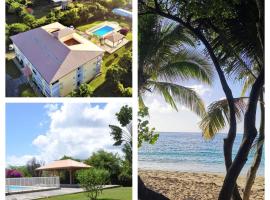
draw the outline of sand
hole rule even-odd
[[[223,183],[224,175],[220,174],[202,173],[178,172],[174,172],[146,170],[139,170],[139,174],[146,186],[153,190],[163,194],[167,197],[172,200],[217,200],[219,192]],[[252,191],[251,200],[264,200],[264,177],[257,177],[253,186]],[[241,188],[240,192],[242,196],[242,192],[245,182],[245,177],[239,177],[238,183]]]

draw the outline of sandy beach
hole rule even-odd
[[[172,200],[218,200],[218,194],[222,185],[224,175],[220,174],[202,173],[180,172],[175,172],[147,170],[139,170],[139,174],[146,186],[153,190],[161,193],[167,197]],[[250,199],[255,200],[264,200],[264,177],[257,177],[253,186],[252,190],[252,194]],[[241,193],[244,186],[245,181],[245,177],[239,177],[238,183],[241,188]]]

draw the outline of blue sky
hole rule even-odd
[[[150,115],[150,119],[149,119],[151,126],[155,127],[157,131],[166,132],[201,132],[201,131],[198,125],[200,118],[183,106],[179,105],[179,111],[177,112],[171,108],[168,104],[166,104],[162,97],[161,97],[156,94],[151,94],[147,93],[145,97],[144,96],[145,103],[149,108]],[[215,77],[211,86],[200,83],[201,82],[191,80],[186,82],[178,82],[178,84],[194,88],[204,101],[206,106],[215,101],[225,98],[225,95],[221,86],[217,73],[215,73]],[[228,83],[233,93],[234,97],[240,97],[242,88],[242,84],[232,79],[227,79]],[[243,124],[241,121],[238,125],[238,133],[243,133]],[[227,132],[228,128],[226,128],[220,132]],[[256,115],[259,119],[259,110]]]
[[[33,140],[37,137],[39,133],[45,132],[48,127],[48,123],[44,123],[49,120],[44,107],[44,104],[28,104],[6,104],[6,143],[7,155],[12,154],[23,155],[31,151],[34,151],[34,147],[28,142]]]
[[[120,148],[113,147],[113,141],[110,134],[109,124],[118,124],[115,115],[120,109],[125,104],[121,103],[116,104],[112,103],[107,104],[103,103],[86,104],[78,103],[51,104],[23,103],[14,103],[10,104],[6,104],[6,157],[7,165],[24,165],[30,158],[35,157],[40,160],[47,162],[58,159],[65,155],[71,156],[82,159],[86,159],[94,152],[101,149],[112,152],[121,154]]]

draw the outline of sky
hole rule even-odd
[[[81,159],[86,159],[91,156],[93,152],[102,149],[110,152],[122,154],[120,148],[112,146],[114,142],[110,134],[109,124],[113,124],[118,125],[115,113],[117,113],[124,104],[108,103],[110,104],[100,103],[91,104],[83,103],[46,104],[30,103],[32,104],[23,103],[17,104],[6,104],[6,161],[7,165],[24,165],[29,160],[34,157],[47,163],[59,159],[65,155]]]
[[[149,117],[150,125],[155,128],[157,132],[197,132],[201,133],[199,126],[200,117],[195,114],[182,105],[178,105],[178,112],[171,108],[165,101],[162,97],[155,93],[151,93],[147,92],[143,98],[147,107],[149,107]],[[177,82],[181,85],[187,86],[194,89],[200,96],[204,102],[206,107],[214,101],[226,98],[222,88],[217,74],[215,73],[214,79],[212,85],[203,84],[197,81],[192,80],[184,82]],[[242,84],[233,80],[228,80],[228,83],[233,93],[234,97],[240,97],[242,88]],[[243,122],[238,122],[237,133],[243,133]],[[228,132],[228,127],[227,127],[219,132]],[[259,111],[257,115],[259,119]]]

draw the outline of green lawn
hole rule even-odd
[[[114,64],[117,64],[120,58],[121,57],[122,57],[124,53],[132,48],[132,44],[130,41],[130,43],[121,48],[112,54],[105,53],[102,64],[101,69],[101,75],[97,77],[92,81],[89,84],[92,89],[94,92],[93,96],[104,96],[102,97],[111,96],[119,96],[119,94],[115,93],[111,87],[110,88],[110,84],[106,84],[105,81],[106,72],[108,68],[109,67]],[[106,21],[118,22],[121,27],[126,27],[130,29],[130,31],[132,27],[131,21],[126,20],[122,18],[121,19],[117,18],[112,18],[110,19],[100,20],[95,22],[76,27],[76,29],[83,32],[97,25]],[[131,41],[132,41],[132,33],[131,31],[127,34],[126,38]],[[119,56],[115,57],[116,53]]]
[[[36,95],[34,91],[30,85],[28,84],[23,84],[19,86],[19,95],[22,97],[36,97]]]
[[[99,196],[98,200],[131,200],[132,198],[132,188],[130,187],[121,187],[119,188],[107,189],[103,191],[102,195]],[[90,200],[86,197],[85,193],[77,193],[79,194],[64,195],[42,199],[40,200]]]
[[[99,76],[89,83],[90,87],[92,88],[94,92],[94,96],[118,96],[118,94],[114,94],[112,88],[110,88],[109,84],[104,84],[105,82],[105,78],[107,69],[112,65],[118,63],[119,59],[123,56],[123,54],[132,48],[132,43],[130,42],[131,43],[127,44],[112,54],[110,54],[106,53],[103,58],[103,60],[101,68],[101,75]],[[115,57],[116,53],[119,56]]]
[[[6,58],[6,63],[5,70],[6,68],[6,73],[14,79],[19,78],[21,76],[21,72],[20,71],[16,66],[12,59]]]

